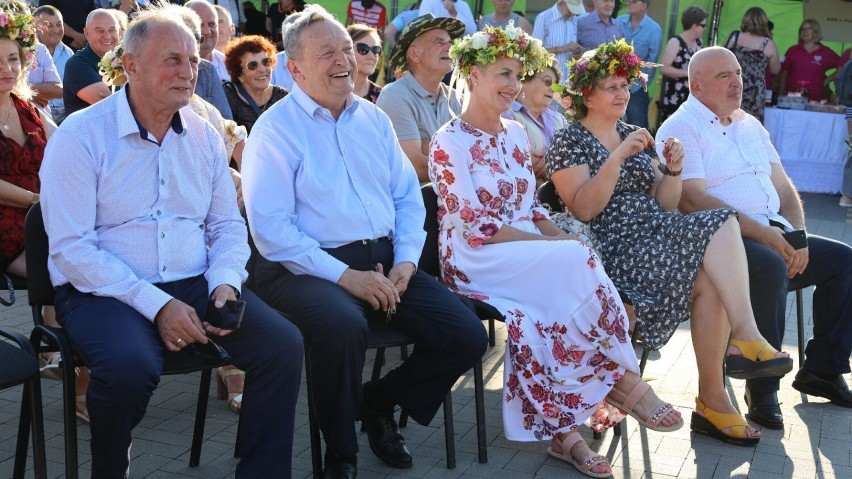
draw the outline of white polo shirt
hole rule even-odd
[[[683,179],[704,179],[706,183],[706,192],[724,202],[738,211],[765,225],[769,225],[769,220],[777,221],[793,229],[789,222],[779,214],[780,199],[771,179],[771,163],[781,164],[779,155],[770,141],[769,133],[757,119],[738,108],[731,116],[731,124],[724,126],[715,114],[690,93],[687,101],[660,127],[655,137],[662,142],[673,136],[682,142],[685,152],[683,167]],[[658,145],[658,153],[662,158],[662,145]]]

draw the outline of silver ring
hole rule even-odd
[[[183,340],[180,338],[176,339],[175,342],[176,344],[180,344]]]

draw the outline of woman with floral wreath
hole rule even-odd
[[[592,231],[601,243],[601,255],[607,271],[620,292],[631,299],[645,346],[657,349],[666,343],[681,322],[690,320],[699,373],[699,392],[691,422],[692,430],[738,445],[753,445],[758,443],[761,431],[749,426],[732,405],[724,385],[722,365],[726,364],[728,376],[741,379],[784,375],[792,369],[792,358],[770,346],[757,329],[750,302],[747,262],[735,211],[725,208],[683,215],[676,212],[681,193],[681,169],[685,149],[674,137],[655,143],[665,161],[658,159],[654,139],[647,130],[621,122],[630,98],[629,88],[635,80],[645,81],[639,67],[656,65],[643,63],[628,44],[621,40],[603,45],[570,62],[568,80],[562,103],[573,122],[555,135],[546,157],[549,174],[563,203],[579,220],[590,222]]]
[[[677,430],[684,423],[678,411],[661,401],[638,375],[638,364],[627,334],[627,318],[619,296],[592,250],[559,229],[538,202],[527,136],[521,124],[501,117],[521,90],[521,78],[543,71],[554,58],[535,40],[511,24],[504,29],[491,27],[456,41],[450,52],[456,72],[467,84],[466,104],[460,116],[447,123],[432,137],[428,171],[439,198],[439,243],[443,282],[454,291],[488,302],[504,314],[509,335],[505,354],[503,418],[505,434],[509,440],[532,441],[551,439],[549,454],[571,463],[581,472],[592,477],[609,477],[612,471],[606,457],[594,455],[576,429],[597,411],[603,400],[628,412],[648,428],[661,431]]]

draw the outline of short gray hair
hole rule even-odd
[[[200,19],[197,14],[185,7],[169,4],[158,4],[138,12],[126,31],[122,39],[122,46],[125,53],[139,55],[148,37],[150,27],[154,24],[167,24],[176,25],[183,28],[197,40],[200,36]],[[194,30],[188,26],[189,22],[194,23]]]
[[[321,21],[325,21],[337,24],[344,28],[337,19],[321,6],[317,4],[309,4],[300,12],[289,15],[288,20],[282,23],[282,39],[283,49],[289,58],[296,60],[301,60],[303,53],[303,46],[301,42],[301,35],[305,28],[313,24]]]

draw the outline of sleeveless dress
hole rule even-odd
[[[734,53],[742,70],[743,91],[741,108],[748,113],[759,119],[762,124],[764,116],[766,70],[769,61],[763,51],[770,39],[764,38],[757,50],[737,45],[739,32],[733,32],[725,46]]]
[[[662,106],[662,113],[661,122],[664,121],[675,112],[680,105],[687,100],[689,93],[688,79],[686,77],[675,79],[663,76],[661,100]],[[678,51],[675,56],[671,66],[680,69],[686,69],[693,54],[702,48],[702,44],[700,39],[697,40],[698,49],[694,50],[690,49],[688,45],[682,37],[676,36],[680,46]]]
[[[516,13],[512,12],[506,20],[499,22],[494,21],[493,17],[493,13],[482,16],[477,26],[478,29],[481,30],[486,26],[490,26],[500,28],[504,28],[508,26],[509,22],[514,22],[514,26],[519,27],[520,25],[520,16]]]
[[[722,224],[736,213],[726,208],[687,214],[666,211],[649,193],[655,178],[652,157],[656,159],[656,153],[652,148],[643,151],[625,161],[610,201],[601,213],[590,222],[592,230],[601,244],[602,257],[606,270],[616,287],[632,301],[645,345],[657,350],[666,343],[680,323],[690,319],[689,299],[709,241]],[[596,175],[611,153],[580,123],[572,123],[556,134],[547,156],[549,174],[568,167],[588,165],[591,177]],[[639,127],[618,121],[617,130],[622,140]]]
[[[45,146],[47,141],[43,123],[34,107],[30,103],[12,95],[12,100],[26,136],[25,144],[20,145],[10,138],[6,137],[0,128],[0,179],[17,186],[36,193],[40,191],[39,169],[43,159]],[[24,251],[24,225],[27,208],[22,208],[0,205],[0,271],[4,271],[8,264]]]
[[[504,129],[495,137],[455,117],[434,134],[430,148],[429,174],[439,198],[439,249],[443,282],[453,291],[488,302],[504,314],[509,335],[504,359],[503,416],[505,436],[510,440],[531,441],[547,439],[559,432],[571,432],[598,411],[599,405],[627,369],[638,374],[638,363],[627,333],[627,317],[617,291],[605,273],[596,254],[581,242],[535,240],[483,244],[505,224],[525,232],[540,234],[534,222],[548,217],[536,196],[530,156],[524,128],[514,121],[502,119]]]

